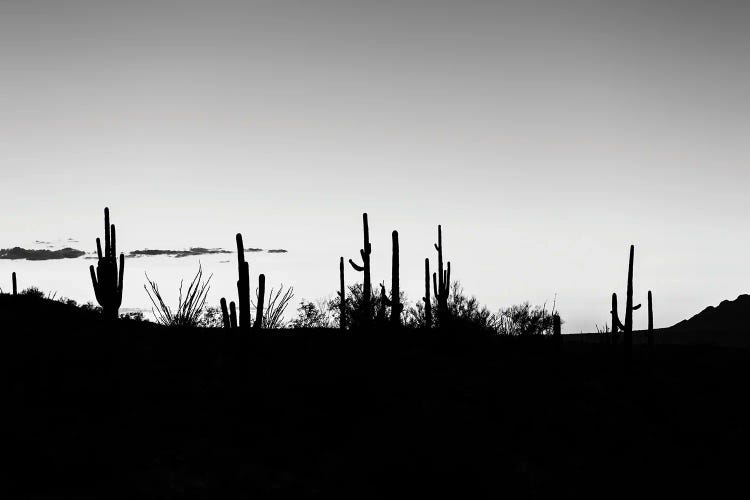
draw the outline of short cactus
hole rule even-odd
[[[118,314],[122,301],[124,270],[124,254],[120,254],[119,275],[116,254],[116,233],[115,226],[110,224],[109,209],[105,207],[104,211],[105,221],[105,249],[103,254],[100,239],[96,238],[98,261],[96,271],[93,265],[89,267],[91,278],[97,301],[102,308],[103,317],[108,320],[118,319]]]
[[[17,294],[17,277],[15,272],[13,272],[12,275],[12,292],[15,297]]]
[[[360,251],[362,262],[361,266],[355,263],[353,260],[349,259],[349,263],[356,271],[364,273],[363,284],[362,309],[362,316],[368,322],[372,316],[371,279],[370,258],[372,250],[369,238],[369,229],[367,213],[363,213],[363,221],[364,243],[363,247]]]
[[[222,297],[220,300],[220,304],[222,315],[222,322],[224,328],[230,328],[231,326],[229,312],[228,312],[226,299]]]
[[[254,326],[255,329],[258,330],[262,329],[263,323],[264,298],[265,294],[265,275],[260,273],[258,280],[259,280],[257,301],[256,310],[256,318]]]

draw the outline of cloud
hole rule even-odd
[[[83,251],[67,247],[59,250],[35,250],[18,247],[8,249],[0,249],[0,259],[17,260],[23,260],[21,259],[36,261],[48,260],[71,259],[80,257],[86,255]]]
[[[284,249],[271,249],[267,250],[267,253],[287,253],[288,251]]]
[[[248,252],[261,252],[264,250],[260,248],[247,248],[243,251]]]
[[[215,248],[211,249],[200,247],[193,247],[188,250],[165,250],[153,249],[155,250],[148,249],[132,251],[129,253],[129,257],[165,256],[170,256],[176,258],[181,258],[190,256],[194,256],[218,254],[228,254],[233,252],[223,249]]]

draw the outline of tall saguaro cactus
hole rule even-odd
[[[244,258],[244,249],[242,235],[238,232],[236,236],[236,241],[238,256],[238,273],[239,277],[237,283],[239,310],[239,327],[243,329],[250,329],[252,320],[250,312],[250,290],[249,265]]]
[[[231,326],[229,312],[228,312],[226,299],[222,297],[220,300],[220,304],[222,315],[222,322],[224,328],[230,328]]]
[[[403,306],[400,302],[399,264],[399,244],[398,233],[395,229],[392,233],[392,283],[391,298],[389,302],[391,309],[391,316],[390,318],[392,327],[397,328],[401,326],[401,313],[403,310]]]
[[[429,258],[425,258],[425,295],[423,299],[425,303],[425,327],[430,328],[432,324],[432,308],[430,292],[430,279]]]
[[[640,304],[633,306],[633,273],[634,251],[634,246],[631,244],[629,258],[627,289],[625,312],[625,321],[624,326],[619,320],[617,313],[617,303],[616,294],[613,294],[612,309],[613,332],[619,327],[623,332],[623,344],[626,361],[629,361],[632,351],[632,333],[633,321],[632,313],[641,307]]]
[[[12,291],[14,296],[18,295],[17,294],[17,277],[15,272],[13,272],[12,275]]]
[[[363,222],[364,242],[363,247],[360,251],[362,262],[361,266],[357,264],[350,258],[349,263],[356,271],[364,273],[363,281],[363,295],[362,300],[363,316],[368,323],[372,317],[371,282],[370,258],[372,249],[369,239],[369,229],[367,213],[363,213]]]
[[[339,261],[340,281],[340,291],[338,292],[339,300],[339,312],[340,318],[339,325],[341,330],[346,330],[346,318],[347,314],[346,303],[346,295],[344,273],[345,268],[343,255]]]
[[[653,316],[652,297],[652,293],[649,289],[647,297],[648,317],[648,323],[647,340],[649,349],[653,349],[655,339],[654,339]]]
[[[433,272],[433,286],[438,308],[438,321],[441,326],[445,323],[448,313],[448,300],[450,288],[450,279],[451,265],[449,261],[447,264],[447,270],[444,270],[443,257],[442,232],[441,225],[438,225],[438,243],[434,245],[438,253],[438,267],[437,276]]]
[[[103,254],[100,239],[96,238],[98,262],[96,270],[92,264],[89,269],[96,298],[103,311],[103,317],[108,320],[117,319],[122,300],[124,269],[124,254],[120,254],[119,263],[119,275],[116,254],[116,232],[114,224],[110,224],[109,209],[105,207],[104,211],[105,223],[105,248]]]

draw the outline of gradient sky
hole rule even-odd
[[[233,246],[234,233],[242,231],[248,246],[287,248],[293,254],[297,295],[314,298],[336,290],[338,256],[355,257],[361,245],[361,211],[370,213],[373,248],[373,279],[390,281],[390,231],[401,232],[402,285],[412,300],[422,296],[422,258],[433,257],[437,223],[444,225],[446,253],[466,290],[494,309],[527,300],[539,304],[556,296],[568,331],[590,330],[608,320],[610,293],[625,294],[628,245],[636,244],[636,296],[644,302],[647,288],[654,291],[656,326],[666,326],[750,289],[750,235],[746,229],[750,182],[750,3],[742,1],[366,1],[156,1],[0,0],[0,249],[34,240],[75,237],[88,252],[101,231],[101,209],[110,205],[122,249]],[[131,304],[142,302],[141,277],[133,276],[133,295]],[[232,266],[210,270],[232,283]],[[70,288],[89,286],[84,264],[81,280]],[[0,261],[2,277],[14,267],[12,262]],[[645,314],[636,313],[635,327],[645,326]],[[348,270],[350,284],[362,277]]]

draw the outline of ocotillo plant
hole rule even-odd
[[[13,272],[12,275],[12,291],[14,296],[18,295],[17,294],[17,277],[15,272]]]
[[[372,316],[371,303],[372,305],[371,294],[371,279],[370,258],[372,249],[369,239],[369,229],[367,213],[363,213],[364,246],[360,251],[363,264],[361,266],[357,264],[350,258],[349,263],[356,271],[364,273],[362,308],[362,316],[368,323]]]
[[[347,312],[346,307],[346,295],[344,273],[344,260],[343,255],[340,259],[339,272],[340,270],[340,291],[338,292],[339,300],[339,312],[340,318],[339,325],[341,330],[346,330],[346,316]]]
[[[115,226],[110,224],[109,209],[105,207],[104,211],[105,221],[105,249],[103,254],[100,239],[96,238],[98,262],[95,272],[94,265],[90,266],[90,274],[97,301],[102,308],[103,317],[108,320],[117,319],[122,300],[124,269],[124,254],[120,254],[119,275],[116,254],[116,233]]]
[[[653,321],[652,294],[652,293],[649,289],[647,297],[648,303],[648,329],[647,334],[648,348],[653,350],[655,338],[654,340]]]
[[[242,236],[239,232],[236,236],[236,240],[238,256],[238,270],[239,278],[237,282],[239,309],[239,327],[243,329],[250,329],[252,321],[250,311],[250,292],[249,265],[244,258],[244,249]]]
[[[432,324],[432,307],[430,293],[430,279],[429,258],[425,258],[425,295],[423,299],[425,303],[425,327],[430,328]]]
[[[398,233],[395,229],[392,233],[392,285],[391,298],[389,302],[391,309],[391,316],[390,318],[392,327],[397,328],[401,325],[401,313],[403,310],[403,304],[400,303],[399,265],[399,246]]]
[[[615,329],[615,325],[623,330],[623,344],[626,361],[630,360],[632,349],[632,328],[633,324],[632,313],[642,306],[639,304],[633,307],[633,274],[634,246],[631,245],[630,250],[628,272],[627,290],[625,312],[625,324],[620,323],[617,315],[616,302],[616,295],[613,294],[613,332]]]
[[[451,266],[449,261],[447,264],[447,270],[444,270],[443,259],[442,232],[441,224],[438,227],[438,243],[434,245],[438,253],[438,265],[437,278],[433,272],[433,281],[434,293],[437,301],[438,311],[438,324],[443,325],[447,319],[448,311],[448,299],[450,287],[450,272]]]
[[[265,297],[265,275],[260,273],[258,280],[259,280],[256,310],[256,318],[254,326],[255,329],[258,330],[262,329],[263,323],[264,295]]]

